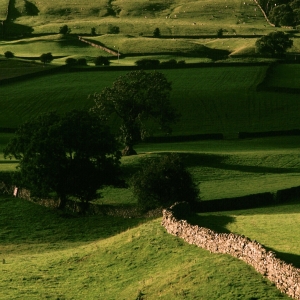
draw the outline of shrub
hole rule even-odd
[[[170,60],[162,62],[161,61],[161,65],[168,66],[173,66],[177,65],[177,61],[174,59],[170,59]]]
[[[67,65],[76,65],[77,63],[77,59],[69,57],[70,58],[67,58],[65,62],[66,62]]]
[[[133,195],[137,198],[138,204],[141,210],[145,211],[159,207],[167,207],[176,202],[180,202],[184,201],[194,205],[199,198],[199,189],[196,184],[195,184],[191,175],[184,165],[179,155],[172,153],[174,154],[164,155],[157,159],[149,158],[144,161],[142,170],[136,173],[133,177],[131,181],[133,188]]]
[[[14,56],[13,52],[9,51],[6,51],[4,54],[7,59],[12,58],[14,58]]]
[[[40,57],[41,62],[45,63],[43,64],[49,63],[54,59],[51,53],[50,52],[48,53],[43,53]]]
[[[146,69],[147,68],[155,67],[159,65],[160,63],[160,61],[155,59],[140,59],[142,60],[138,60],[134,63],[139,67],[144,68]]]
[[[59,33],[65,35],[70,33],[71,31],[71,29],[67,26],[69,25],[65,25],[61,27],[60,28]]]
[[[77,61],[77,65],[86,66],[87,64],[87,60],[84,58],[79,58]]]
[[[153,31],[153,37],[158,38],[162,37],[161,36],[160,30],[161,29],[157,28]]]
[[[97,66],[103,66],[101,65],[109,66],[110,64],[110,62],[108,58],[103,56],[99,56],[95,58],[94,63]]]
[[[116,34],[120,33],[120,28],[118,26],[114,26],[110,24],[108,27],[108,32],[106,33],[111,34]]]

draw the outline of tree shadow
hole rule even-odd
[[[277,258],[289,264],[292,264],[294,267],[299,268],[300,268],[300,255],[288,253],[278,251],[272,248],[266,247],[265,247],[267,251],[271,251],[275,253]]]
[[[231,216],[217,215],[216,214],[204,215],[192,214],[194,215],[189,216],[187,220],[189,224],[193,225],[197,225],[201,227],[205,227],[215,231],[218,233],[230,233],[230,232],[226,227],[227,224],[235,222],[235,218]]]
[[[259,166],[250,166],[240,165],[228,164],[224,161],[230,156],[224,155],[193,153],[181,153],[179,154],[182,158],[187,167],[192,167],[203,166],[212,168],[216,168],[226,170],[237,171],[241,172],[254,173],[270,173],[274,174],[295,173],[300,173],[300,168],[279,168]]]

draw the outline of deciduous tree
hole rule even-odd
[[[171,205],[176,202],[180,202],[185,201],[193,205],[199,198],[199,188],[195,183],[190,173],[184,165],[179,155],[174,153],[167,155],[163,154],[160,158],[149,158],[144,160],[142,170],[138,172],[133,176],[132,182],[134,196],[136,197],[140,208],[145,211],[159,207],[166,207]]]
[[[121,76],[113,83],[112,87],[107,87],[101,92],[91,96],[95,103],[93,111],[98,112],[102,119],[108,119],[114,115],[121,120],[120,133],[120,138],[126,147],[123,151],[123,155],[131,155],[136,153],[133,149],[134,145],[146,137],[149,133],[149,129],[146,125],[147,121],[152,120],[159,124],[160,129],[169,134],[171,133],[171,129],[170,125],[178,120],[179,116],[176,110],[171,104],[170,98],[171,84],[161,72],[146,72],[141,70],[130,72],[124,76]]]
[[[287,49],[292,47],[293,43],[293,42],[289,37],[288,35],[283,32],[279,31],[275,31],[277,32],[272,32],[258,39],[255,44],[256,48],[256,51],[261,54],[265,54],[269,55],[274,56],[278,55],[281,56],[285,53]]]
[[[44,114],[24,123],[18,130],[15,137],[9,143],[4,150],[5,157],[14,157],[19,160],[19,166],[21,183],[24,187],[28,188],[33,196],[47,196],[51,193],[55,193],[60,201],[59,207],[64,208],[68,196],[72,196],[81,200],[86,207],[89,201],[97,197],[97,191],[102,185],[115,183],[118,176],[118,171],[120,155],[118,149],[118,145],[114,137],[103,123],[98,116],[90,112],[79,110],[74,110],[61,116],[54,112]]]
[[[53,57],[51,53],[50,52],[48,53],[43,53],[40,57],[41,62],[45,63],[43,64],[50,63],[53,59]]]

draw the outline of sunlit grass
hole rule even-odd
[[[289,299],[277,290],[273,285],[245,263],[226,255],[217,255],[187,244],[181,240],[168,234],[160,224],[160,219],[150,220],[113,218],[109,217],[79,217],[67,218],[43,207],[17,199],[1,198],[0,204],[1,244],[0,256],[5,259],[0,277],[0,299],[40,299],[44,298],[55,299],[136,299],[140,291],[149,299],[201,299],[205,300],[258,298],[263,299]]]

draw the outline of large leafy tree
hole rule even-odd
[[[255,44],[256,48],[256,51],[261,54],[265,54],[273,56],[281,56],[285,53],[287,49],[292,47],[293,43],[293,42],[289,37],[288,35],[283,32],[279,31],[275,31],[277,32],[272,32],[258,39]]]
[[[199,198],[200,191],[191,174],[185,167],[181,158],[178,154],[173,153],[167,155],[165,154],[158,158],[147,158],[142,162],[143,168],[135,174],[132,179],[133,194],[137,199],[139,207],[145,211],[159,207],[167,207],[176,202],[180,202],[185,201],[193,205]]]
[[[33,196],[46,196],[50,193],[55,193],[59,200],[59,207],[64,208],[68,196],[72,196],[81,200],[85,208],[89,201],[97,197],[97,191],[102,185],[115,183],[118,176],[120,154],[118,150],[118,145],[114,137],[103,123],[98,116],[90,112],[79,110],[74,110],[61,116],[55,112],[44,114],[24,123],[18,130],[15,137],[9,143],[4,150],[5,157],[14,157],[19,160],[20,184],[29,189]]]
[[[278,5],[272,8],[268,16],[271,22],[277,26],[292,26],[294,23],[294,16],[293,9],[287,4],[280,4],[282,5]]]
[[[159,124],[160,129],[171,134],[171,129],[170,125],[178,120],[179,115],[175,109],[171,104],[170,99],[171,84],[161,72],[146,72],[142,70],[130,72],[124,76],[120,76],[113,84],[112,87],[105,88],[102,92],[92,95],[95,105],[92,110],[98,113],[102,119],[108,119],[114,115],[120,119],[120,137],[125,146],[123,151],[123,155],[128,155],[137,154],[132,147],[150,133],[146,122],[153,120]]]

